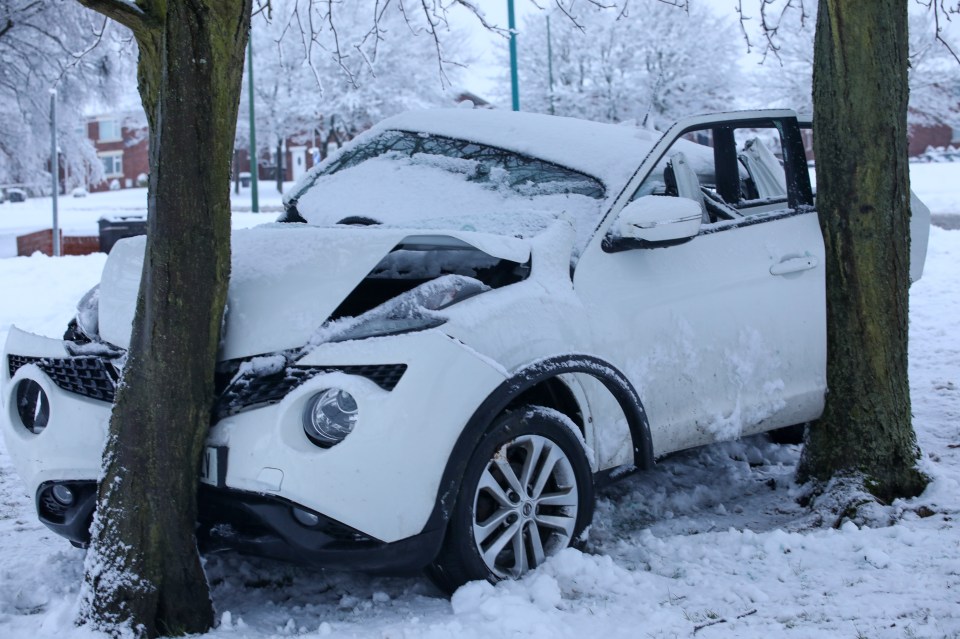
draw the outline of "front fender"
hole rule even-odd
[[[475,448],[495,418],[505,410],[515,398],[544,381],[566,374],[580,374],[592,377],[601,383],[617,401],[626,416],[633,444],[634,465],[640,469],[650,468],[654,462],[652,440],[648,419],[638,393],[623,373],[609,363],[591,355],[569,354],[536,361],[521,368],[497,387],[476,409],[457,440],[446,466],[434,509],[425,530],[445,525],[454,505],[466,467]]]

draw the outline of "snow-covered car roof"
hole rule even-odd
[[[608,188],[620,186],[628,180],[659,137],[659,133],[621,124],[606,124],[571,118],[531,113],[478,109],[439,109],[409,111],[382,121],[371,130],[372,135],[387,130],[400,130],[427,133],[466,140],[513,151],[546,160],[599,178]]]

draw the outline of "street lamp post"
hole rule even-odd
[[[251,188],[251,210],[255,213],[259,213],[258,192],[259,169],[258,169],[255,124],[254,93],[254,75],[253,64],[252,35],[248,39],[248,52],[247,56],[248,70],[249,117],[250,123],[250,150],[249,154],[250,160]]]
[[[520,111],[519,96],[517,58],[516,31],[514,4],[514,0],[508,0],[508,25],[510,33],[509,47],[510,51],[511,82],[512,94],[512,111]]]
[[[51,157],[50,161],[52,180],[52,247],[53,255],[59,257],[61,254],[61,246],[59,229],[58,210],[59,170],[57,134],[57,115],[56,108],[57,90],[51,87],[50,92],[51,143]]]

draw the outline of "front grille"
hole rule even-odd
[[[338,372],[367,378],[385,390],[392,392],[408,367],[404,364],[380,365],[310,366],[290,366],[280,373],[269,375],[241,375],[226,386],[216,403],[214,414],[218,419],[256,407],[278,403],[290,392],[310,379],[324,373]],[[104,402],[113,403],[116,392],[117,375],[112,366],[99,357],[43,358],[10,354],[8,358],[8,369],[11,377],[23,366],[35,363],[60,389]]]
[[[215,415],[220,418],[261,406],[278,403],[293,390],[315,376],[325,373],[339,372],[364,377],[372,381],[385,390],[392,392],[408,367],[404,364],[375,365],[318,366],[290,366],[280,373],[256,376],[250,375],[242,375],[232,381],[223,392],[217,403]]]
[[[93,399],[112,403],[115,397],[117,376],[112,367],[99,357],[43,358],[15,355],[10,354],[8,358],[8,369],[11,377],[24,365],[35,364],[61,389]]]

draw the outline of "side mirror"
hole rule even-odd
[[[688,198],[665,196],[644,196],[630,203],[621,211],[609,241],[613,245],[625,243],[637,247],[667,246],[684,242],[696,236],[699,232],[702,220],[702,211],[698,203]]]

